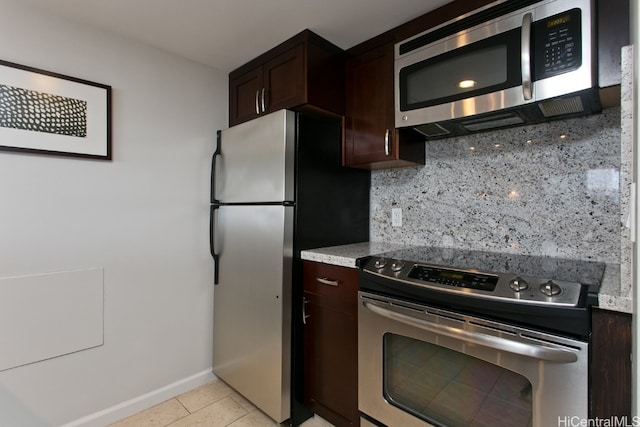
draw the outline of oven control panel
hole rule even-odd
[[[408,278],[450,286],[489,291],[493,292],[499,279],[495,276],[465,272],[439,268],[422,265],[414,265],[408,273]]]
[[[364,271],[395,281],[426,289],[459,294],[469,297],[473,297],[497,300],[507,300],[513,303],[559,306],[578,306],[583,287],[580,283],[563,281],[552,278],[546,278],[523,276],[513,273],[498,273],[482,271],[474,269],[460,269],[422,263],[411,262],[381,257],[373,257],[364,267]]]

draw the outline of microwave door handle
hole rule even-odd
[[[523,19],[521,33],[521,64],[522,80],[523,96],[524,100],[528,100],[532,99],[532,84],[531,61],[531,39],[532,17],[531,12],[524,14]]]
[[[363,301],[363,305],[369,310],[381,316],[431,332],[439,335],[443,335],[458,340],[473,343],[485,347],[530,357],[540,360],[544,360],[559,363],[572,363],[577,361],[577,355],[569,350],[558,348],[553,348],[532,344],[515,341],[503,338],[434,323],[429,321],[393,311],[379,306],[369,301]]]

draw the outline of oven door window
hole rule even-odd
[[[383,379],[384,397],[391,404],[421,419],[439,426],[455,427],[460,426],[486,426],[507,425],[513,427],[530,426],[532,421],[532,385],[525,377],[513,372],[470,356],[422,341],[386,332],[384,336]]]
[[[521,85],[522,79],[520,56],[520,43],[521,37],[520,30],[516,29],[502,33],[492,37],[400,69],[399,80],[400,108],[402,112],[465,99]]]

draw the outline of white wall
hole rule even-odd
[[[104,345],[95,348],[0,372],[0,426],[62,425],[110,407],[169,385],[172,391],[206,378],[211,367],[212,319],[212,265],[208,250],[208,177],[216,130],[227,124],[227,75],[151,48],[107,35],[29,9],[18,1],[0,0],[0,59],[113,86],[113,162],[0,152],[0,277],[98,267],[104,267]],[[48,301],[35,301],[24,310],[36,310]],[[92,424],[105,423],[108,415]]]

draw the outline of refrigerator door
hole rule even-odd
[[[230,385],[278,423],[290,418],[291,296],[293,241],[293,207],[278,205],[248,205],[244,206],[220,206],[215,215],[215,249],[219,256],[219,284],[214,287],[214,314],[213,369],[215,374]]]
[[[219,132],[217,153],[214,157],[212,171],[212,202],[229,203],[256,203],[294,201],[295,119],[295,113],[287,110],[281,110]]]

